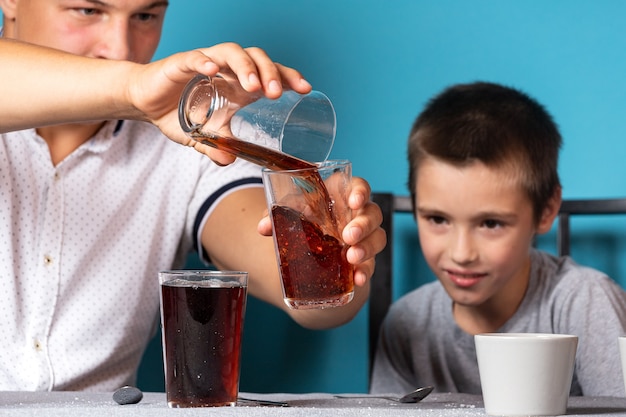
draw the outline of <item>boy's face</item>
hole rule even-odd
[[[5,36],[86,56],[100,58],[129,60],[141,63],[148,63],[157,49],[168,1],[154,0],[0,0],[5,17]]]
[[[516,180],[507,170],[489,168],[479,162],[463,167],[454,166],[432,158],[427,158],[420,166],[417,173],[416,194],[417,222],[421,247],[427,262],[455,303],[469,307],[496,307],[504,303],[520,301],[523,296],[529,276],[529,251],[535,234],[550,230],[553,218],[546,218],[535,224],[531,202]]]

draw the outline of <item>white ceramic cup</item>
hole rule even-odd
[[[618,337],[620,355],[622,368],[622,372],[624,381],[625,388],[626,386],[626,336],[625,336]],[[625,392],[626,394],[626,389]]]
[[[573,375],[578,338],[573,335],[526,333],[490,333],[474,335],[485,410],[487,414],[507,416],[537,416],[565,414]]]

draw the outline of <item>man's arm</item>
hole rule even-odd
[[[283,84],[300,93],[308,93],[312,88],[297,70],[275,63],[258,47],[245,48],[233,43],[225,43],[206,48],[179,53],[148,64],[139,64],[125,61],[97,59],[73,55],[64,52],[0,37],[0,77],[3,87],[0,97],[0,133],[14,130],[66,123],[114,119],[131,119],[152,122],[169,138],[184,145],[191,146],[222,164],[234,162],[234,156],[197,143],[185,135],[179,125],[177,111],[179,98],[186,83],[198,73],[211,76],[219,72],[233,74],[247,91],[262,90],[270,98],[281,96]]]

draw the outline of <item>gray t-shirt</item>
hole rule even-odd
[[[552,333],[573,334],[579,337],[571,395],[602,396],[625,396],[617,337],[626,334],[626,292],[607,276],[593,269],[578,265],[568,257],[558,258],[543,252],[531,250],[531,272],[528,290],[518,310],[497,332]],[[374,393],[404,393],[425,385],[434,385],[436,392],[455,392],[481,394],[481,389],[473,335],[466,333],[457,326],[452,314],[452,301],[438,281],[423,286],[405,295],[392,306],[383,324],[375,360],[370,391]]]

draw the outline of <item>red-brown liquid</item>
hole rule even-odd
[[[315,168],[315,165],[303,160],[265,147],[257,144],[237,139],[225,137],[220,137],[204,134],[198,131],[193,131],[190,136],[199,142],[218,149],[224,151],[231,153],[238,157],[267,168],[275,170],[291,170]]]
[[[348,247],[334,237],[324,233],[319,226],[305,219],[301,214],[294,210],[283,206],[273,206],[272,215],[279,255],[285,300],[290,307],[297,308],[317,308],[343,305],[351,300],[353,295],[353,266],[347,262],[345,254]]]
[[[240,369],[240,349],[246,298],[246,288],[239,286],[229,287],[185,287],[165,284],[161,285],[163,309],[163,333],[167,399],[170,407],[195,407],[229,405],[236,404]]]
[[[194,130],[190,135],[196,140],[207,145],[233,154],[238,157],[273,170],[309,170],[302,174],[302,183],[310,188],[309,192],[303,193],[314,216],[318,225],[322,227],[324,232],[339,238],[338,225],[332,209],[331,199],[322,179],[317,171],[311,169],[317,166],[311,163],[257,144],[232,138],[207,135]]]
[[[280,152],[253,143],[231,138],[210,136],[195,130],[192,137],[202,143],[233,154],[254,163],[273,170],[310,170],[302,174],[302,184],[310,191],[301,193],[306,198],[313,222],[307,220],[299,213],[286,207],[276,206],[272,207],[272,217],[280,259],[280,266],[286,303],[293,308],[316,308],[342,305],[350,301],[353,295],[353,267],[347,261],[345,255],[347,248],[340,240],[340,232],[332,202],[323,180],[315,169],[316,165]]]

